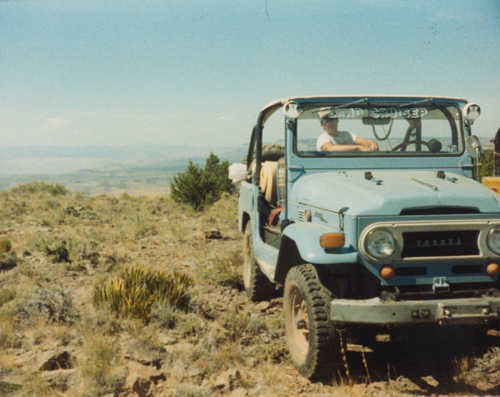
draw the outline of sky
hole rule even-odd
[[[408,1],[384,0],[305,0],[300,2],[285,0],[97,0],[0,0],[0,146],[49,145],[102,145],[173,144],[227,146],[246,145],[259,110],[272,100],[292,96],[362,94],[428,95],[463,97],[482,106],[482,114],[473,126],[476,135],[492,138],[500,125],[500,0],[430,0]]]

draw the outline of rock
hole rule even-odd
[[[152,396],[151,388],[152,384],[150,380],[142,378],[137,378],[133,385],[132,390],[140,397],[148,397]]]
[[[196,367],[193,367],[186,369],[185,373],[188,378],[192,378],[203,377],[203,376],[206,372],[207,371],[198,366],[194,366]]]
[[[239,371],[238,370],[233,368],[222,373],[216,378],[215,383],[215,387],[219,389],[230,390],[234,388],[236,381],[240,380],[241,379],[241,375]]]
[[[177,343],[177,339],[168,335],[164,334],[165,333],[160,333],[158,336],[158,340],[161,344],[166,345],[173,345],[173,344]]]
[[[75,369],[70,369],[68,370],[57,370],[46,372],[42,374],[42,379],[53,389],[58,390],[64,392],[77,384],[79,380]]]
[[[163,347],[160,347],[146,341],[140,340],[128,346],[125,357],[146,366],[152,366],[159,370],[162,366],[166,351]]]
[[[0,396],[8,396],[22,388],[22,386],[18,384],[2,381],[0,381]]]
[[[206,240],[217,239],[221,239],[223,238],[221,232],[217,230],[210,230],[204,232],[205,238]]]
[[[69,352],[65,351],[55,355],[51,357],[41,365],[40,370],[42,371],[53,371],[63,369],[69,369],[73,368],[73,359]]]
[[[236,389],[231,392],[230,397],[247,397],[248,395],[248,394],[245,388],[240,387]]]
[[[215,383],[215,387],[217,388],[224,389],[228,389],[230,384],[230,380],[226,372],[225,372],[223,373],[222,373],[216,378]]]
[[[153,396],[152,395],[153,384],[154,386],[167,379],[164,373],[152,366],[144,365],[130,360],[127,365],[129,370],[127,378],[125,382],[125,389],[132,389],[138,396],[145,397]]]
[[[256,305],[256,307],[257,309],[263,312],[264,312],[268,309],[269,309],[271,305],[269,301],[263,301]]]
[[[188,383],[180,384],[175,386],[175,396],[186,396],[207,397],[215,395],[212,390],[209,386],[199,386],[194,384]],[[170,395],[172,394],[167,394]]]

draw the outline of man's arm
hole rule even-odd
[[[378,147],[377,143],[371,140],[363,138],[356,136],[354,139],[354,143],[361,148],[358,149],[361,151],[377,151]]]
[[[343,152],[362,151],[361,146],[357,144],[351,145],[338,144],[334,144],[330,142],[326,142],[321,146],[321,150],[323,151],[334,152]]]

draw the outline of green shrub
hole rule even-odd
[[[494,176],[495,160],[492,150],[486,150],[482,156],[481,155],[480,164],[480,174],[481,178],[487,176]]]
[[[221,196],[223,192],[232,192],[233,186],[228,176],[228,171],[229,163],[226,161],[220,163],[218,157],[212,152],[206,160],[204,169],[190,161],[186,171],[175,175],[171,184],[171,196],[176,202],[190,204],[195,210],[202,210],[205,206],[218,200]]]
[[[0,289],[0,307],[6,303],[15,299],[16,295],[16,294],[15,290],[6,288],[2,288],[4,289]]]
[[[33,237],[29,245],[42,252],[51,259],[53,263],[63,263],[61,262],[71,263],[70,252],[69,247],[70,249],[74,245],[72,239],[65,239],[61,240],[58,238],[50,236],[45,236],[41,233],[37,232]]]
[[[11,241],[5,238],[1,238],[3,239],[0,239],[0,254],[7,253],[12,249],[12,246]]]
[[[7,253],[3,254],[0,254],[0,271],[3,270],[9,270],[17,266],[17,265],[20,261],[20,260],[15,253],[11,254],[12,253]]]
[[[40,193],[45,192],[43,193],[48,193],[54,196],[59,195],[65,195],[69,192],[63,185],[57,184],[53,185],[45,182],[39,181],[35,181],[35,182],[23,184],[17,186],[12,189],[12,192],[18,194],[29,194]]]
[[[152,271],[137,267],[133,267],[125,270],[119,279],[112,280],[107,282],[102,285],[97,285],[94,291],[94,303],[98,306],[106,306],[115,313],[122,316],[130,316],[143,319],[147,323],[151,317],[151,311],[154,304],[169,305],[174,308],[183,309],[187,308],[189,301],[189,288],[193,281],[186,275],[176,272],[169,274],[159,271]]]

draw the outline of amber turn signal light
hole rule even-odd
[[[499,265],[496,263],[489,263],[486,268],[487,273],[491,276],[494,276],[498,274],[500,269]]]
[[[344,233],[329,233],[321,235],[320,239],[320,243],[321,247],[326,249],[331,248],[339,248],[344,246],[345,242],[345,237]]]
[[[395,276],[395,272],[393,268],[389,266],[385,266],[381,268],[380,273],[381,277],[386,280],[390,279]]]

